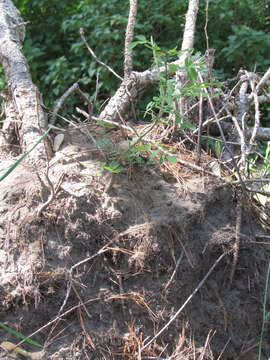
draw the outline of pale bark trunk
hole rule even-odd
[[[137,9],[137,0],[130,0],[130,9],[128,22],[126,30],[125,41],[125,51],[124,72],[124,77],[126,80],[130,76],[133,69],[133,65],[132,50],[130,46],[133,40],[134,34],[134,30],[136,21]]]
[[[110,100],[100,115],[100,119],[106,119],[110,121],[120,121],[121,117],[125,117],[128,110],[132,102],[135,102],[138,96],[138,94],[145,90],[146,88],[159,82],[159,78],[157,68],[152,70],[147,70],[143,72],[132,72],[129,78],[124,80],[114,95]]]
[[[180,59],[180,66],[184,66],[188,53],[194,46],[194,42],[196,22],[199,5],[199,0],[190,0],[188,10],[186,14],[186,20],[181,49],[184,52]],[[176,87],[181,94],[183,88],[188,81],[187,74],[186,70],[182,70],[177,72],[176,77]],[[188,111],[189,103],[188,105],[188,100],[185,96],[180,96],[177,106],[177,110],[182,114]]]
[[[159,82],[159,70],[154,68],[143,72],[131,72],[129,78],[124,80],[115,94],[110,100],[100,115],[100,117],[111,121],[119,121],[121,117],[124,117],[132,102],[134,102],[137,98],[138,94],[145,90],[146,88]],[[196,19],[199,4],[199,0],[191,0],[190,2],[188,11],[186,17],[186,24],[183,38],[182,49],[186,50],[192,48],[194,42],[194,38]],[[184,56],[173,63],[177,65],[183,65],[185,60]]]
[[[193,49],[195,33],[196,22],[199,5],[199,0],[190,0],[188,10],[186,16],[186,20],[184,32],[181,49],[182,51],[186,50],[190,50],[192,47]]]
[[[19,12],[13,4],[11,0],[0,0],[0,60],[3,66],[4,71],[9,93],[14,103],[15,108],[17,112],[17,119],[20,123],[18,127],[18,132],[20,140],[21,150],[23,152],[33,146],[41,135],[39,134],[47,128],[47,118],[41,106],[41,100],[38,90],[32,81],[27,62],[22,50],[25,33],[24,24]],[[33,159],[42,158],[44,154],[44,146],[41,142],[29,156]]]

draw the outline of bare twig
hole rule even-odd
[[[36,111],[37,123],[40,134],[40,136],[42,136],[44,131],[42,131],[42,127],[41,126],[39,109],[40,107],[39,94],[37,88],[36,89],[35,93],[36,105]],[[48,169],[50,157],[47,139],[51,139],[50,138],[48,135],[43,141],[44,148],[46,156],[47,164],[47,171],[48,173]]]
[[[270,197],[270,192],[265,191],[255,190],[247,188],[247,191],[252,193],[259,194],[264,195],[262,196]]]
[[[79,307],[78,306],[78,311],[80,323],[83,331],[84,335],[86,338],[90,347],[95,351],[96,349],[95,345],[86,329],[85,326],[81,312],[81,308]]]
[[[249,142],[250,146],[249,151],[250,151],[256,137],[260,124],[260,118],[259,103],[257,91],[257,87],[255,87],[254,79],[252,78],[251,78],[250,74],[246,72],[249,79],[250,84],[253,94],[255,109],[255,122],[251,137]]]
[[[39,333],[51,325],[52,325],[57,321],[75,310],[80,307],[84,305],[86,305],[92,302],[99,301],[100,301],[100,297],[92,299],[90,299],[82,304],[80,302],[79,304],[74,306],[68,310],[61,314],[56,316],[53,320],[50,321],[34,332],[32,333],[16,345],[16,347],[20,346],[22,344],[26,341]]]
[[[85,94],[83,93],[79,87],[78,83],[74,83],[61,97],[58,101],[54,109],[51,117],[50,124],[54,125],[57,116],[59,111],[67,99],[73,92],[77,92],[82,99],[87,102],[89,115],[90,117],[92,110],[92,104]]]
[[[246,158],[247,152],[246,148],[245,127],[245,118],[249,108],[249,105],[247,95],[248,85],[248,81],[243,81],[240,88],[239,93],[239,104],[237,114],[237,118],[233,117],[232,115],[232,119],[239,136],[241,144],[241,166],[242,170],[245,169],[246,163]],[[243,80],[245,76],[241,76],[242,80]],[[227,110],[226,108],[227,113],[229,113]]]
[[[136,19],[137,7],[137,0],[130,0],[131,2],[130,9],[130,13],[129,20],[126,32],[125,55],[125,60],[124,64],[125,70],[125,75],[124,79],[120,76],[109,66],[104,63],[98,59],[94,52],[86,41],[83,28],[80,29],[80,33],[83,40],[87,48],[95,60],[122,81],[118,91],[123,91],[127,94],[127,98],[125,101],[125,103],[128,98],[129,105],[131,105],[132,113],[136,123],[136,113],[134,103],[134,96],[131,95],[130,91],[133,80],[131,80],[132,66],[132,49],[130,48],[130,44],[132,41],[134,32],[134,28]],[[122,114],[124,112],[118,110],[117,106],[117,102],[115,102],[113,97],[109,102],[108,109],[113,101],[114,106],[116,105],[115,109],[118,114]],[[128,104],[126,103],[124,109]],[[116,97],[117,91],[115,95]]]
[[[110,242],[102,247],[98,252],[91,256],[75,264],[70,268],[70,270],[71,274],[74,270],[75,269],[80,266],[100,255],[107,251],[108,251],[107,248],[111,243],[113,241],[110,241]]]
[[[257,85],[256,88],[256,92],[258,93],[261,87],[263,87],[268,80],[269,80],[270,76],[270,68],[268,68],[268,69]]]
[[[123,78],[114,71],[111,67],[107,65],[97,58],[96,54],[94,52],[87,42],[87,41],[84,35],[84,29],[82,28],[80,28],[80,35],[85,45],[92,56],[99,64],[103,66],[115,76],[122,81],[123,81]]]
[[[233,261],[230,275],[229,288],[231,287],[236,268],[238,260],[239,254],[240,238],[242,221],[243,201],[243,196],[241,195],[240,194],[241,198],[237,199],[236,214],[236,218],[235,237],[235,241],[233,247]]]
[[[199,123],[198,130],[197,147],[197,154],[196,165],[200,166],[201,150],[201,139],[202,131],[203,113],[203,97],[201,93],[200,98],[199,115]]]
[[[181,262],[183,258],[184,252],[183,250],[178,260],[177,261],[175,268],[169,280],[164,288],[164,291],[165,293],[172,282],[174,277]]]
[[[61,174],[58,180],[55,189],[54,186],[50,180],[50,179],[47,172],[46,175],[45,175],[51,191],[50,195],[48,199],[45,203],[41,205],[37,211],[37,216],[38,218],[41,214],[49,205],[53,200],[63,181],[65,174]],[[56,190],[57,188],[57,191]]]
[[[46,209],[53,200],[54,199],[57,192],[59,190],[62,182],[64,178],[64,174],[61,175],[58,180],[57,183],[56,187],[57,191],[56,191],[54,186],[49,176],[50,163],[50,159],[47,146],[46,140],[45,139],[43,140],[47,163],[46,168],[45,176],[50,189],[50,195],[46,202],[40,206],[38,210],[37,211],[37,217],[40,217],[41,213]],[[40,135],[42,135],[42,132],[40,124],[39,113],[38,108],[39,110],[39,106],[38,93],[36,89],[36,111],[38,127],[40,132]],[[37,171],[36,171],[42,187],[45,187],[45,185],[38,173]]]
[[[182,165],[191,169],[198,172],[216,177],[220,179],[222,179],[219,175],[215,174],[212,172],[208,171],[201,167],[181,159],[177,158],[177,162]],[[166,150],[160,146],[155,144],[151,141],[146,139],[143,141],[153,143],[153,146],[154,146],[160,150],[163,153],[169,156],[174,156],[176,155]],[[223,180],[225,180],[224,178]]]
[[[124,125],[121,124],[114,121],[109,120],[101,118],[95,117],[93,115],[93,119],[96,121],[104,122],[105,123],[116,126],[116,127],[121,128],[128,130],[132,132],[134,132],[134,131],[130,126]]]
[[[241,186],[244,193],[246,191],[246,187],[242,179],[242,176],[235,160],[231,150],[227,144],[224,134],[223,130],[218,120],[216,112],[214,108],[213,103],[206,88],[203,89],[208,99],[209,104],[212,112],[216,120],[216,122],[218,126],[221,137],[224,143],[224,145],[226,149],[230,155],[236,172],[241,182]],[[203,83],[203,79],[201,74],[202,73],[198,72],[198,76],[201,82],[202,83]]]
[[[99,71],[97,71],[96,80],[96,85],[94,98],[93,103],[91,110],[90,116],[88,117],[90,117],[90,121],[91,121],[93,114],[95,106],[97,101],[99,89]]]
[[[190,0],[188,10],[186,14],[186,20],[181,49],[183,51],[192,49],[193,47],[194,42],[195,30],[197,15],[199,4],[199,0]]]
[[[209,342],[210,342],[212,338],[215,334],[216,331],[215,330],[212,335],[212,331],[214,330],[210,330],[207,336],[203,349],[202,354],[201,352],[200,356],[198,360],[203,360],[204,358],[205,353],[208,346],[209,346]]]
[[[216,359],[218,360],[222,359],[222,356],[226,349],[226,348],[231,340],[231,337],[230,337],[224,346],[220,354],[218,355],[220,356]]]
[[[212,78],[211,77],[210,57],[209,44],[208,28],[209,8],[209,0],[206,0],[206,5],[205,14],[206,14],[204,30],[205,34],[206,42],[206,50],[207,54],[206,59],[208,71],[208,79]]]
[[[223,253],[215,262],[201,281],[184,303],[180,308],[171,318],[161,330],[150,340],[142,347],[141,351],[142,351],[152,344],[170,325],[180,314],[186,306],[200,289],[204,284],[213,271],[221,260],[223,259],[226,254],[227,253]]]
[[[55,321],[59,320],[62,317],[60,316],[66,305],[70,295],[71,289],[72,287],[75,292],[77,291],[73,285],[73,277],[72,279],[73,270],[100,255],[107,251],[107,248],[111,241],[110,242],[101,248],[98,252],[91,256],[75,264],[67,271],[66,270],[67,282],[67,288],[65,297],[63,302],[58,312],[57,317]],[[48,340],[53,331],[57,325],[57,322],[52,328],[48,336]],[[80,304],[84,307],[87,314],[88,314],[86,307],[85,309],[85,304],[79,299],[80,300]],[[77,295],[78,297],[78,292]]]

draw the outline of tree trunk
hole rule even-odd
[[[25,56],[22,51],[23,43],[25,32],[24,24],[19,12],[13,4],[11,0],[0,0],[0,60],[3,66],[4,71],[10,97],[14,104],[17,114],[17,132],[19,136],[21,151],[24,152],[35,144],[43,131],[47,129],[47,118],[41,106],[41,98],[37,87],[33,84]],[[44,146],[41,142],[30,155],[31,159],[43,158],[44,154]]]
[[[136,21],[137,9],[137,0],[130,0],[130,10],[128,22],[126,30],[125,41],[125,50],[124,71],[124,79],[129,78],[130,75],[133,69],[133,65],[132,50],[130,46],[133,40],[134,34],[134,30]]]
[[[199,0],[190,0],[188,10],[186,16],[186,20],[181,49],[184,52],[180,59],[180,66],[184,66],[188,53],[193,47],[194,43],[195,29],[197,16],[199,5]],[[187,81],[187,72],[182,70],[177,72],[176,77],[176,87],[180,93],[185,85]],[[188,100],[185,96],[180,96],[177,106],[177,109],[181,115],[188,111]]]
[[[119,121],[120,117],[124,117],[132,102],[136,101],[137,95],[146,89],[146,88],[159,82],[159,71],[155,67],[154,69],[150,69],[143,72],[131,72],[129,76],[125,78],[116,92],[100,115],[100,118],[106,119],[112,121]],[[193,47],[195,31],[196,20],[199,4],[199,0],[190,0],[188,11],[186,17],[186,22],[182,45],[182,50],[190,49]],[[186,54],[186,52],[180,59],[174,62],[174,64],[183,66]],[[178,77],[182,77],[182,73],[178,73]],[[181,81],[177,84],[181,86]],[[134,14],[135,11],[131,12]]]

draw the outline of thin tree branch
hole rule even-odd
[[[256,91],[258,94],[258,90],[259,91],[261,87],[263,87],[268,80],[269,80],[270,76],[270,67],[261,79],[256,87]]]
[[[82,99],[87,102],[88,106],[89,117],[91,116],[92,110],[92,104],[85,94],[82,92],[78,84],[79,83],[74,83],[71,87],[66,90],[65,93],[61,96],[56,105],[54,109],[50,120],[50,124],[53,125],[54,125],[55,122],[59,111],[67,99],[73,92],[77,92]]]
[[[120,80],[123,81],[123,78],[119,75],[109,66],[104,63],[100,60],[98,59],[96,55],[87,42],[85,37],[84,34],[84,29],[82,28],[80,28],[80,35],[85,45],[92,56],[99,64],[103,66],[115,76]]]

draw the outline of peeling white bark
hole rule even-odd
[[[32,81],[27,62],[22,50],[25,33],[24,24],[19,12],[13,4],[11,0],[0,0],[0,60],[3,66],[4,71],[9,93],[14,103],[15,108],[17,112],[17,118],[20,122],[18,128],[18,132],[20,139],[21,149],[23,152],[28,148],[32,147],[40,136],[40,131],[44,131],[47,127],[47,119],[42,109],[40,96],[38,90]],[[42,158],[44,154],[44,146],[41,142],[30,155],[32,159]]]

